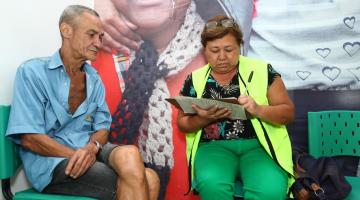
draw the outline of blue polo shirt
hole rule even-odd
[[[6,135],[18,144],[20,143],[20,134],[36,133],[41,134],[46,134],[60,143],[75,149],[81,148],[87,144],[91,135],[98,130],[103,129],[109,130],[111,122],[111,116],[107,105],[105,101],[105,93],[103,84],[96,70],[88,63],[84,63],[84,70],[86,74],[86,98],[73,114],[69,112],[68,99],[70,83],[70,79],[67,74],[58,50],[52,57],[40,58],[36,58],[25,62],[18,68],[14,85],[14,93],[8,127]],[[54,168],[65,158],[57,157],[44,157],[20,147],[19,153],[23,163],[26,175],[28,179],[35,189],[41,191],[50,183]]]

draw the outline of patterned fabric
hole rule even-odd
[[[113,143],[133,144],[138,134],[138,130],[141,124],[141,120],[144,116],[145,110],[150,97],[155,87],[155,81],[160,77],[167,75],[167,70],[160,70],[157,66],[158,55],[156,50],[150,42],[144,41],[136,55],[136,58],[131,65],[127,72],[125,80],[126,86],[122,99],[113,117],[114,122],[111,127],[111,132],[109,140]]]
[[[233,120],[225,119],[209,125],[202,130],[201,142],[204,142],[214,140],[229,140],[243,138],[255,138],[256,134],[250,120]],[[210,74],[206,83],[204,92],[202,95],[203,98],[207,98],[211,99],[218,98],[226,98],[233,97],[238,98],[240,95],[239,80],[238,75],[240,74],[236,73],[228,85],[222,86],[215,80],[211,74]],[[185,81],[184,85],[179,95],[194,97],[198,97],[194,88],[191,75],[189,75]],[[272,84],[276,76],[280,76],[272,67],[269,63],[268,68],[268,87]]]
[[[257,15],[253,20],[251,34],[251,39],[248,57],[259,58],[271,62],[276,69],[283,75],[283,80],[288,90],[299,90],[303,89],[320,90],[349,90],[360,89],[360,31],[359,27],[360,11],[359,1],[356,1],[356,5],[350,0],[274,0],[270,1],[264,0],[256,0]],[[237,11],[241,13],[242,9]],[[285,31],[289,29],[293,31]]]
[[[121,61],[118,56],[114,57],[120,81],[121,88],[125,88],[123,92],[123,98],[117,109],[113,117],[113,122],[110,136],[110,140],[115,143],[133,144],[138,145],[140,151],[144,162],[152,166],[165,167],[171,168],[174,166],[173,149],[173,143],[172,114],[171,105],[164,99],[170,97],[170,93],[166,81],[166,77],[175,75],[182,71],[193,59],[201,51],[200,34],[205,23],[197,13],[195,4],[192,2],[187,10],[184,22],[174,37],[169,43],[164,51],[159,55],[153,46],[148,42],[144,41],[139,51],[131,55],[129,59],[131,64],[128,68],[119,65]],[[147,72],[140,72],[144,70]]]
[[[145,112],[145,116],[140,127],[138,143],[144,162],[148,163],[152,163],[158,166],[167,166],[171,168],[174,166],[173,148],[173,141],[172,112],[171,105],[164,99],[170,97],[170,92],[165,79],[170,76],[175,76],[185,68],[201,50],[200,35],[204,23],[200,16],[196,12],[196,5],[192,2],[188,8],[184,22],[174,37],[167,46],[165,50],[160,54],[157,64],[160,70],[165,69],[169,71],[167,75],[156,80],[154,89],[148,103],[148,108]]]

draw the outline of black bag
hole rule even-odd
[[[346,180],[337,165],[335,161],[330,157],[320,157],[316,159],[312,156],[306,153],[294,150],[293,153],[294,168],[296,178],[295,182],[290,189],[293,193],[296,199],[303,200],[337,200],[344,199],[348,195],[351,190],[351,186]]]

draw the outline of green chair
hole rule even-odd
[[[335,111],[308,112],[308,131],[309,153],[315,157],[326,156],[360,156],[360,111],[333,110]],[[352,190],[345,200],[360,200],[360,177],[345,177],[347,181],[351,184]]]
[[[12,200],[10,199],[17,200],[94,200],[93,198],[72,196],[66,195],[54,195],[44,194],[37,192],[33,189],[29,189],[12,194],[10,185],[10,181],[11,177],[15,175],[16,171],[20,168],[21,164],[19,159],[17,150],[17,146],[5,137],[5,134],[7,126],[10,109],[10,106],[0,105],[0,176],[2,188],[2,194],[6,200]]]

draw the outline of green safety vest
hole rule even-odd
[[[289,174],[288,189],[294,181],[293,174],[292,152],[290,139],[285,125],[276,125],[262,121],[257,118],[252,118],[251,121],[258,139],[263,147],[270,156],[274,160]],[[269,105],[267,97],[268,81],[268,70],[267,63],[242,56],[239,56],[239,83],[240,91],[245,91],[245,86],[243,80],[247,86],[249,94],[255,101],[258,105]],[[201,135],[201,129],[198,132],[186,134],[186,154],[189,167],[190,185],[193,180],[194,174],[194,167],[193,169],[195,155],[197,150]],[[210,73],[209,63],[201,68],[196,70],[192,74],[192,79],[194,88],[197,94],[197,98],[201,98],[202,95],[205,88],[206,82]],[[251,72],[253,71],[252,79],[250,83],[246,83]]]

